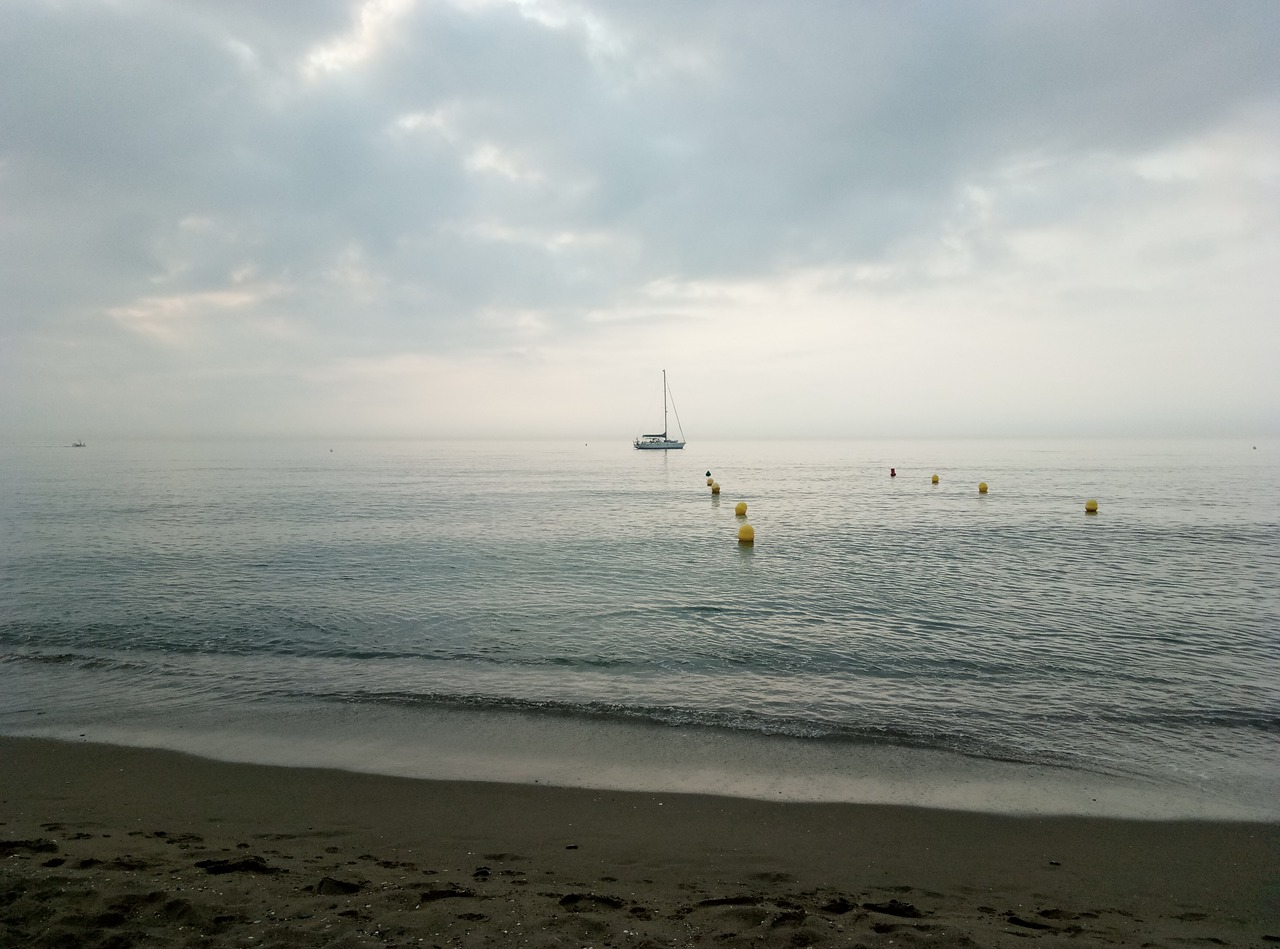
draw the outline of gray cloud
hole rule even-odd
[[[1167,310],[1173,325],[1195,327],[1177,272],[1208,266],[1256,285],[1239,301],[1242,335],[1269,298],[1264,274],[1219,226],[1199,223],[1217,199],[1204,172],[1137,174],[1134,164],[1183,149],[1232,149],[1223,179],[1254,169],[1233,191],[1242,208],[1276,197],[1280,9],[1268,2],[907,5],[754,2],[573,4],[85,2],[7,4],[0,12],[0,185],[3,321],[15,399],[39,393],[42,363],[94,346],[98,384],[125,402],[164,390],[175,370],[225,393],[249,375],[303,378],[336,359],[456,354],[501,360],[586,346],[603,359],[689,333],[688,350],[715,319],[706,303],[731,286],[789,286],[805,271],[843,271],[831,286],[863,303],[948,287],[1005,308],[1047,261],[1026,257],[1053,235],[1082,249],[1147,221],[1162,223],[1128,259],[1152,268],[1139,292],[1095,259],[1072,280],[1052,275],[1055,307],[1027,298],[1027,319],[1057,318],[1074,306]],[[256,393],[298,413],[306,392],[274,381]],[[1254,236],[1274,247],[1276,212],[1259,211]],[[57,412],[76,411],[77,399],[49,393]],[[1180,243],[1167,239],[1171,220],[1188,232]]]

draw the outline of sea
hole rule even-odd
[[[691,441],[683,451],[635,451],[625,439],[570,441],[188,440],[92,441],[84,448],[10,440],[0,445],[0,734],[174,749],[220,759],[398,775],[784,800],[870,802],[1034,814],[1084,814],[1147,819],[1280,820],[1280,441],[1229,440]],[[738,542],[743,523],[755,529],[753,545]]]

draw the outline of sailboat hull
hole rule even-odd
[[[668,450],[681,449],[685,446],[684,442],[672,439],[650,437],[646,436],[635,440],[633,444],[636,449],[647,450]]]

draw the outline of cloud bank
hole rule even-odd
[[[1280,6],[1270,3],[893,4],[832,2],[583,3],[530,0],[379,0],[265,4],[243,0],[35,0],[0,7],[0,394],[6,407],[0,431],[15,436],[155,433],[623,437],[653,428],[660,369],[668,368],[690,436],[732,436],[767,429],[799,436],[1277,433],[1280,277]]]

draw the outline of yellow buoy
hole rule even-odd
[[[986,482],[980,482],[978,486],[978,492],[981,494],[986,494],[988,491],[988,486]]]
[[[706,480],[706,485],[711,486],[714,482],[713,478],[709,477]]]
[[[749,524],[744,524],[738,529],[738,541],[740,544],[749,545],[754,543],[754,528]]]
[[[747,504],[743,501],[739,501],[735,507],[735,514],[738,516],[745,516],[747,512]]]
[[[721,490],[721,486],[717,483],[713,482],[711,486],[711,492],[716,495],[720,494]]]
[[[1096,514],[1098,509],[1098,502],[1094,499],[1088,499],[1085,503],[1085,512],[1091,514]]]
[[[939,477],[937,473],[933,474],[931,479],[931,483],[935,485],[939,483]]]

